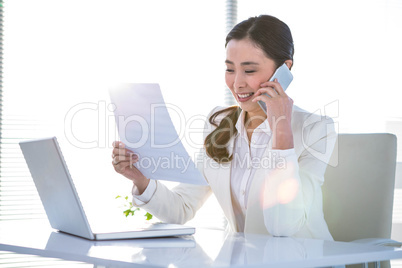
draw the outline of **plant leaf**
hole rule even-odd
[[[140,210],[139,208],[135,208],[133,211],[132,208],[130,208],[124,211],[123,212],[123,213],[127,218],[129,215],[134,216],[134,214],[135,212]]]
[[[132,213],[131,209],[126,209],[128,210],[123,211],[123,213],[127,218],[131,213],[133,216],[133,211]]]
[[[153,215],[147,212],[145,215],[146,219],[147,220],[151,220],[153,217]]]

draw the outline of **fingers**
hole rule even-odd
[[[263,99],[266,98],[268,100],[270,98],[272,98],[278,95],[278,93],[272,88],[270,87],[266,87],[268,88],[262,88],[257,91],[255,95],[254,93],[255,98],[259,97]]]
[[[139,156],[135,154],[134,153],[128,156],[116,155],[112,155],[113,161],[112,159],[112,164],[115,165],[117,165],[121,163],[128,162],[130,164],[132,164],[138,162]]]
[[[117,141],[113,142],[113,144],[112,159],[112,164],[120,170],[125,168],[129,166],[138,161],[139,156],[130,150],[125,148],[125,144],[121,142]]]
[[[126,169],[130,169],[134,167],[133,166],[131,162],[129,161],[122,161],[116,164],[115,163],[113,159],[112,163],[115,170],[117,172],[121,174],[125,173]]]
[[[113,145],[112,156],[112,157],[119,156],[130,156],[135,153],[130,150],[125,148],[125,144],[119,141],[114,141],[112,145]]]
[[[125,148],[124,143],[117,141],[113,142],[112,164],[116,172],[124,176],[130,180],[134,182],[138,189],[143,189],[142,192],[148,186],[149,181],[137,168],[134,164],[139,161],[139,156],[130,150]]]
[[[135,155],[135,153],[130,150],[126,149],[114,148],[112,151],[112,158],[114,158],[116,156],[129,157],[133,155]]]
[[[280,83],[279,84],[278,79],[274,78],[276,79],[273,81],[268,81],[261,84],[261,88],[273,88],[277,93],[277,95],[281,95],[286,93],[285,92],[282,87]]]
[[[280,97],[287,97],[287,95],[283,90],[277,79],[273,80],[275,81],[270,81],[262,83],[260,89],[253,95],[255,96],[252,102],[262,101],[267,102],[271,99],[273,98]]]
[[[132,165],[137,162],[138,162],[138,156],[134,156],[137,158],[128,159],[130,158],[126,158],[123,160],[117,158],[119,157],[114,157],[112,161],[113,166],[116,172],[117,172],[124,175],[130,170],[137,169]]]
[[[125,144],[123,142],[119,141],[114,141],[112,144],[113,148],[125,148]]]

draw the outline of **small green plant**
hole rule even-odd
[[[130,201],[128,196],[123,197],[119,195],[115,197],[117,198],[115,199],[124,198],[125,202],[123,206],[125,210],[124,209],[123,213],[126,217],[130,216],[134,216],[134,215],[136,211],[140,211],[142,209],[133,206],[133,203]],[[153,215],[147,212],[146,213],[144,216],[146,217],[146,220],[151,220],[153,217]]]

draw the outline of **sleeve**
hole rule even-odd
[[[136,186],[134,185],[132,189],[133,200],[133,204],[137,205],[142,205],[146,203],[151,199],[154,194],[156,190],[156,184],[155,180],[150,180],[150,181],[147,187],[144,192],[140,195]]]
[[[172,223],[183,224],[190,220],[194,217],[196,212],[204,203],[211,194],[211,190],[209,186],[202,186],[186,184],[182,183],[171,190],[166,187],[163,183],[156,181],[156,190],[153,196],[149,201],[149,202],[141,206],[143,208],[150,213],[156,216],[156,217],[164,222]]]
[[[269,150],[276,162],[273,168],[265,170],[263,186],[263,206],[264,222],[268,232],[275,236],[291,236],[298,232],[307,222],[313,207],[322,209],[322,203],[321,186],[324,180],[324,174],[335,144],[336,136],[332,119],[327,117],[322,117],[314,123],[308,126],[305,130],[301,130],[302,136],[301,146],[303,147],[299,158],[294,149],[288,150]]]
[[[201,186],[182,183],[170,190],[164,184],[159,181],[154,181],[156,187],[152,197],[147,203],[140,204],[136,204],[155,216],[159,219],[164,222],[170,223],[183,224],[192,219],[195,215],[197,211],[205,202],[212,193],[210,186]],[[205,177],[203,170],[203,159],[197,159],[196,163],[198,168],[204,177]],[[198,156],[202,158],[203,153],[199,153]],[[135,197],[133,197],[133,203],[135,203]]]
[[[136,202],[138,198],[137,196],[133,196],[133,204],[141,207],[161,220],[165,222],[183,224],[191,219],[195,216],[196,212],[205,202],[212,193],[210,186],[201,186],[182,183],[170,190],[164,184],[159,181],[155,181],[156,187],[152,197],[146,202]],[[222,107],[217,107],[212,110],[208,116],[204,129],[204,138],[212,130],[212,126],[208,122],[209,116]],[[197,167],[205,178],[205,175],[203,171],[203,159],[196,159],[196,163]],[[203,156],[205,151],[203,147],[198,155],[199,156]]]

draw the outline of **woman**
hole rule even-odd
[[[235,26],[226,38],[226,83],[239,105],[223,109],[218,107],[213,110],[205,127],[206,132],[204,147],[201,152],[202,160],[198,166],[210,186],[201,186],[182,184],[170,190],[157,181],[150,180],[129,163],[139,159],[120,142],[115,142],[113,152],[113,164],[116,171],[133,181],[133,203],[143,208],[165,222],[176,223],[184,223],[191,219],[213,191],[221,205],[232,231],[270,234],[276,236],[289,236],[333,240],[323,217],[321,186],[323,182],[325,169],[335,143],[335,135],[332,119],[313,115],[293,105],[293,101],[285,92],[278,81],[267,82],[278,67],[285,63],[291,69],[293,62],[294,47],[290,30],[286,24],[274,17],[266,15],[261,15],[244,21]],[[267,114],[260,107],[257,101],[264,101],[267,107]],[[321,152],[319,160],[313,152]]]

